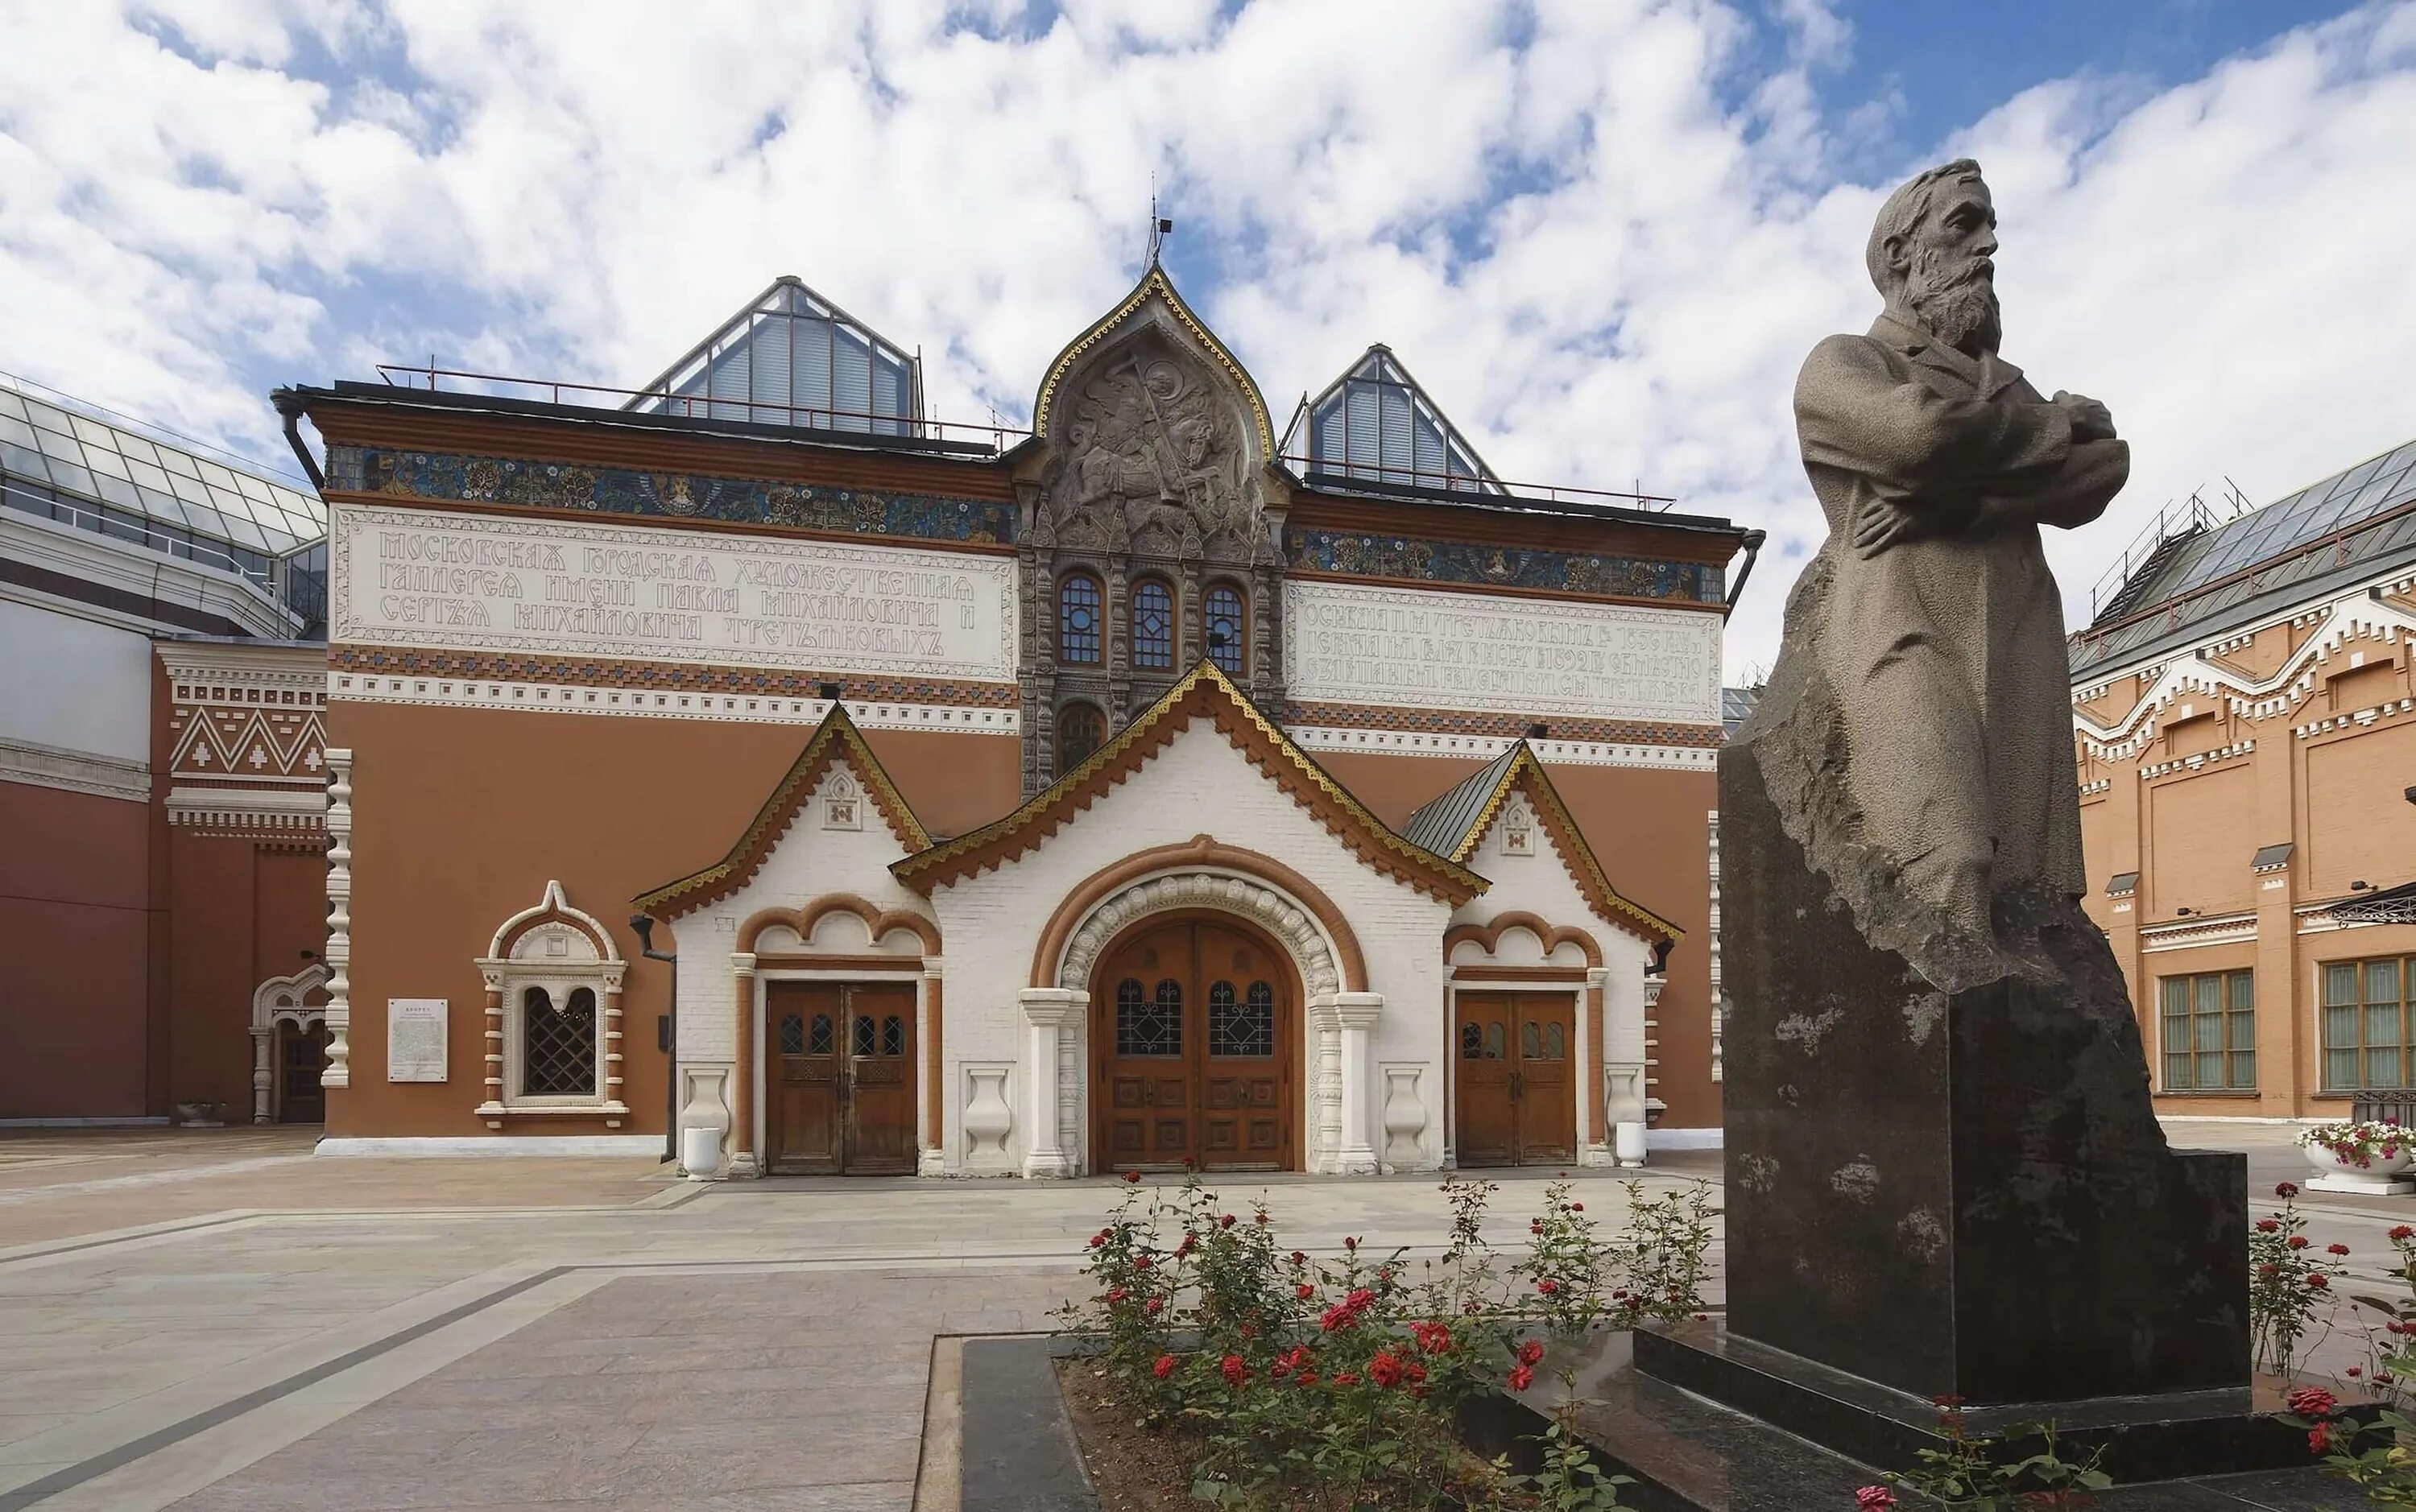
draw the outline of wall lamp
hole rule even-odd
[[[2176,917],[2182,917],[2194,916],[2197,914],[2197,910],[2185,906],[2176,906],[2174,912]]]
[[[2364,879],[2352,880],[2348,890],[2352,892],[2360,892],[2370,890],[2373,885]]]

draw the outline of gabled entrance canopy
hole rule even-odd
[[[1204,659],[1155,703],[1080,765],[1002,819],[907,858],[890,868],[898,880],[923,893],[1005,863],[1041,846],[1097,797],[1156,756],[1197,718],[1207,720],[1298,804],[1317,816],[1364,864],[1456,906],[1483,892],[1489,884],[1473,871],[1402,836],[1364,806],[1251,703],[1219,668]]]

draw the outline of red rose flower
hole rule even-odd
[[[1533,1366],[1540,1362],[1546,1351],[1540,1341],[1530,1340],[1520,1343],[1516,1353],[1518,1363],[1529,1366]]]
[[[1147,1253],[1135,1256],[1133,1263],[1134,1268],[1140,1270],[1145,1270],[1151,1267],[1152,1262]]]
[[[1144,1310],[1146,1314],[1154,1316],[1161,1310],[1164,1299],[1157,1297],[1150,1297],[1144,1305]]]
[[[1296,1286],[1295,1293],[1296,1297],[1303,1300],[1308,1299],[1314,1295],[1315,1289],[1313,1285],[1306,1283],[1301,1283]]]
[[[2348,1246],[2338,1243],[2334,1243],[2327,1246],[2327,1252],[2336,1256],[2346,1256],[2350,1252]]]
[[[2311,1274],[2305,1279],[2308,1288],[2320,1291],[2328,1288],[2328,1280],[2322,1274]]]
[[[1095,1249],[1103,1247],[1107,1237],[1107,1234],[1103,1231],[1094,1235],[1089,1242],[1090,1247]]]
[[[1377,1386],[1389,1388],[1399,1385],[1406,1375],[1401,1360],[1387,1350],[1380,1350],[1369,1361],[1368,1377]]]
[[[2257,1232],[2271,1234],[2278,1231],[2280,1225],[2277,1220],[2268,1218],[2257,1220],[2255,1226]]]
[[[1345,1249],[1350,1251],[1355,1251],[1358,1245],[1357,1237],[1346,1236],[1342,1242]]]
[[[1110,1289],[1106,1295],[1106,1300],[1111,1304],[1118,1303],[1125,1299],[1128,1295],[1126,1288],[1119,1286]]]
[[[1365,1288],[1357,1288],[1349,1293],[1343,1304],[1355,1312],[1364,1310],[1373,1305],[1376,1295],[1371,1290]]]
[[[1523,1392],[1533,1385],[1533,1372],[1532,1368],[1522,1364],[1513,1369],[1506,1378],[1507,1384],[1512,1390]]]
[[[1237,1355],[1228,1355],[1221,1361],[1221,1370],[1225,1380],[1231,1385],[1238,1386],[1248,1378],[1248,1368],[1243,1357]]]
[[[2388,1234],[2387,1237],[2393,1242],[2401,1242],[2416,1236],[2416,1227],[2403,1224],[2393,1227]]]
[[[1218,1227],[1230,1230],[1235,1223],[1236,1220],[1234,1216],[1231,1214],[1220,1215],[1218,1221]]]
[[[1548,1296],[1556,1295],[1559,1290],[1557,1282],[1553,1280],[1548,1278],[1537,1281],[1537,1291],[1541,1294]]]
[[[2304,1235],[2292,1235],[2287,1242],[2288,1248],[2296,1250],[2307,1248],[2310,1242]]]
[[[2287,1181],[2277,1184],[2275,1190],[2276,1195],[2287,1200],[2294,1198],[2298,1195],[2300,1189],[2294,1184]]]
[[[1176,1365],[1175,1357],[1169,1354],[1162,1354],[1155,1361],[1153,1367],[1153,1371],[1155,1378],[1163,1380],[1172,1372]]]
[[[2355,1366],[2349,1366],[2345,1370],[2345,1377],[2353,1380],[2362,1376],[2363,1370],[2361,1367]]]
[[[1131,1170],[1125,1173],[1124,1179],[1129,1183],[1138,1183],[1141,1178],[1140,1171]]]
[[[1361,1378],[1354,1372],[1347,1371],[1339,1372],[1333,1378],[1334,1384],[1340,1386],[1357,1385]]]
[[[1300,1265],[1306,1262],[1306,1257],[1303,1251],[1295,1250],[1289,1255],[1289,1262],[1294,1265]]]
[[[1882,1512],[1895,1506],[1896,1502],[1891,1490],[1883,1486],[1875,1485],[1859,1488],[1856,1493],[1858,1512]]]
[[[1584,1212],[1584,1206],[1582,1203],[1572,1203],[1569,1207],[1570,1212]]]
[[[2261,1264],[2257,1267],[2257,1271],[2259,1276],[2269,1279],[2279,1275],[2278,1267],[2271,1264]]]
[[[2286,1403],[2292,1412],[2306,1417],[2326,1418],[2338,1408],[2337,1400],[2328,1391],[2313,1385],[2302,1385],[2289,1391],[2286,1397]]]
[[[2318,1455],[2327,1454],[2329,1446],[2328,1425],[2318,1423],[2309,1430],[2307,1440],[2310,1452]]]

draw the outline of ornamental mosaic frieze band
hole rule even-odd
[[[339,643],[329,648],[328,666],[333,671],[489,681],[542,682],[569,686],[710,694],[759,695],[778,697],[815,697],[823,683],[840,681],[849,700],[1007,709],[1017,706],[1016,691],[1012,683],[900,678],[865,678],[836,667],[794,671],[756,667],[702,666],[629,660],[482,653],[445,650],[378,650]]]
[[[939,498],[756,480],[336,444],[329,449],[327,486],[330,492],[370,493],[435,501],[500,503],[649,517],[692,519],[976,544],[1012,544],[1016,538],[1016,508],[1009,502]]]
[[[1725,570],[1718,566],[1312,529],[1286,529],[1286,561],[1292,570],[1611,596],[1720,602],[1725,594]]]

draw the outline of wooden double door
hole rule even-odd
[[[913,983],[775,981],[765,984],[765,1011],[768,1169],[775,1175],[913,1175],[917,1163],[914,1030],[916,990]]]
[[[1288,957],[1256,931],[1219,918],[1189,918],[1148,925],[1112,945],[1093,975],[1094,1149],[1103,1169],[1172,1167],[1190,1160],[1207,1169],[1291,1169],[1296,1164],[1298,999]]]
[[[1482,992],[1457,993],[1456,1136],[1457,1163],[1463,1167],[1571,1163],[1576,1156],[1577,1072],[1574,993]]]

